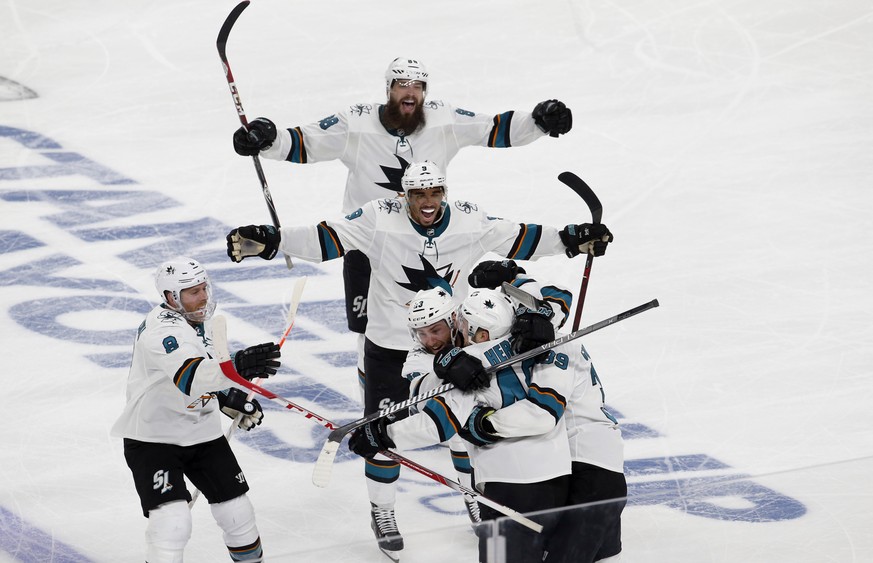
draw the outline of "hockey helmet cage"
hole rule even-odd
[[[181,314],[187,319],[198,323],[209,319],[215,310],[216,304],[212,297],[212,286],[207,273],[200,263],[193,259],[185,257],[180,257],[163,262],[157,269],[155,273],[155,286],[165,306]],[[197,311],[187,312],[181,307],[181,291],[201,284],[205,282],[208,297],[206,306]],[[171,305],[167,299],[166,291],[170,293],[176,306]]]
[[[412,80],[420,81],[424,83],[424,90],[426,93],[429,74],[425,66],[417,60],[398,57],[391,62],[388,67],[385,74],[386,84],[386,92],[390,91],[392,85],[394,80],[401,80],[405,81]]]
[[[446,177],[441,168],[435,163],[431,161],[425,160],[426,161],[410,163],[407,167],[401,179],[401,185],[405,193],[412,189],[420,189],[438,187],[446,188]]]
[[[462,328],[466,324],[465,337],[469,342],[473,342],[473,338],[479,329],[488,330],[490,341],[506,337],[510,332],[515,318],[513,305],[511,299],[501,291],[483,288],[472,291],[459,308]]]

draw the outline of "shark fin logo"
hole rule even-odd
[[[400,286],[413,292],[434,288],[440,288],[444,289],[451,294],[453,293],[450,281],[455,272],[452,269],[452,263],[438,269],[426,259],[423,255],[419,254],[422,266],[421,271],[407,266],[403,266],[404,273],[406,274],[408,282],[395,282]]]
[[[398,168],[393,168],[389,166],[380,166],[388,182],[376,183],[376,185],[395,192],[402,192],[404,191],[401,185],[401,179],[406,169],[409,165],[408,161],[397,155],[393,155],[397,158],[399,166]]]

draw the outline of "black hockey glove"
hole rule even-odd
[[[387,431],[388,422],[386,418],[381,418],[370,422],[354,430],[350,436],[348,444],[350,450],[354,453],[365,458],[370,459],[374,457],[379,451],[397,447],[391,439]]]
[[[597,224],[583,223],[585,224],[567,225],[560,231],[559,235],[562,242],[566,247],[566,252],[567,256],[572,258],[581,253],[590,253],[597,257],[605,254],[608,243],[613,242],[613,235],[605,225],[601,224]]]
[[[260,117],[249,123],[249,128],[242,127],[235,131],[233,138],[233,146],[237,154],[244,156],[254,156],[259,154],[261,150],[269,148],[275,140],[277,136],[277,131],[274,123],[266,118]]]
[[[264,343],[258,345],[252,346],[240,351],[236,352],[233,359],[236,370],[244,379],[251,380],[260,377],[266,378],[277,373],[278,368],[282,365],[277,359],[281,356],[280,347],[274,343]]]
[[[227,254],[233,261],[238,263],[247,257],[258,256],[266,260],[272,260],[278,252],[281,241],[281,234],[273,225],[249,225],[239,227],[233,230],[226,236],[227,246]]]
[[[248,431],[253,427],[261,424],[263,417],[263,411],[260,405],[256,399],[248,400],[246,394],[238,388],[229,388],[216,393],[221,412],[232,419],[236,419],[238,415],[242,416],[238,424],[238,428]]]
[[[519,273],[526,273],[524,269],[518,266],[514,260],[507,260],[498,261],[484,261],[479,263],[472,271],[468,277],[468,282],[471,287],[478,288],[487,288],[494,289],[500,286],[504,282],[511,282],[516,278]]]
[[[572,127],[572,113],[570,109],[566,107],[564,103],[554,99],[541,102],[535,107],[532,113],[533,118],[537,126],[543,131],[554,137],[558,137],[559,134],[564,134],[570,131]]]
[[[462,391],[473,391],[485,388],[489,383],[490,377],[479,360],[471,356],[458,347],[454,347],[448,351],[438,354],[434,361],[434,373],[442,379],[453,384]]]
[[[513,336],[512,347],[514,353],[519,354],[533,349],[555,340],[555,330],[551,320],[555,315],[549,304],[537,299],[538,309],[535,311],[523,306],[518,307],[516,311],[516,317],[510,334]],[[537,359],[545,359],[538,355]]]
[[[490,407],[481,405],[477,405],[472,410],[467,420],[458,433],[465,440],[479,447],[490,445],[504,438],[497,435],[495,430],[489,418],[496,410]]]

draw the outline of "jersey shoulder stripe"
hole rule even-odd
[[[193,383],[197,368],[204,359],[203,357],[186,359],[175,374],[173,380],[176,387],[186,395],[190,395],[190,391]]]

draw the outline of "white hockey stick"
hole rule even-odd
[[[341,442],[348,433],[368,423],[407,408],[413,405],[432,398],[455,388],[452,383],[446,383],[401,402],[372,413],[331,431],[317,459],[313,474],[313,483],[322,487],[326,487],[330,479],[333,462]],[[559,337],[555,340],[523,353],[511,357],[486,369],[486,373],[494,373],[508,366],[536,356],[549,350],[655,307],[660,306],[656,298],[649,302],[571,333]]]
[[[294,325],[297,311],[307,279],[305,276],[296,280],[289,305],[289,309],[286,318],[286,329],[277,345],[281,348]],[[244,416],[244,413],[239,413],[232,422],[225,435],[226,440],[229,441]],[[192,500],[189,503],[189,508],[194,506],[200,495],[200,490],[197,488],[192,496]],[[251,390],[245,399],[250,402],[255,395],[255,391]],[[260,383],[261,378],[257,378],[252,381],[256,384]]]
[[[226,330],[226,321],[223,316],[217,315],[213,320],[213,347],[222,370],[225,376],[234,383],[282,405],[289,410],[296,411],[330,430],[334,430],[338,428],[336,424],[307,409],[256,384],[247,380],[238,374],[228,352]],[[510,508],[491,500],[478,492],[429,469],[397,453],[389,450],[384,450],[380,453],[415,471],[460,493],[464,494],[493,509],[538,533],[542,531],[542,526]]]

